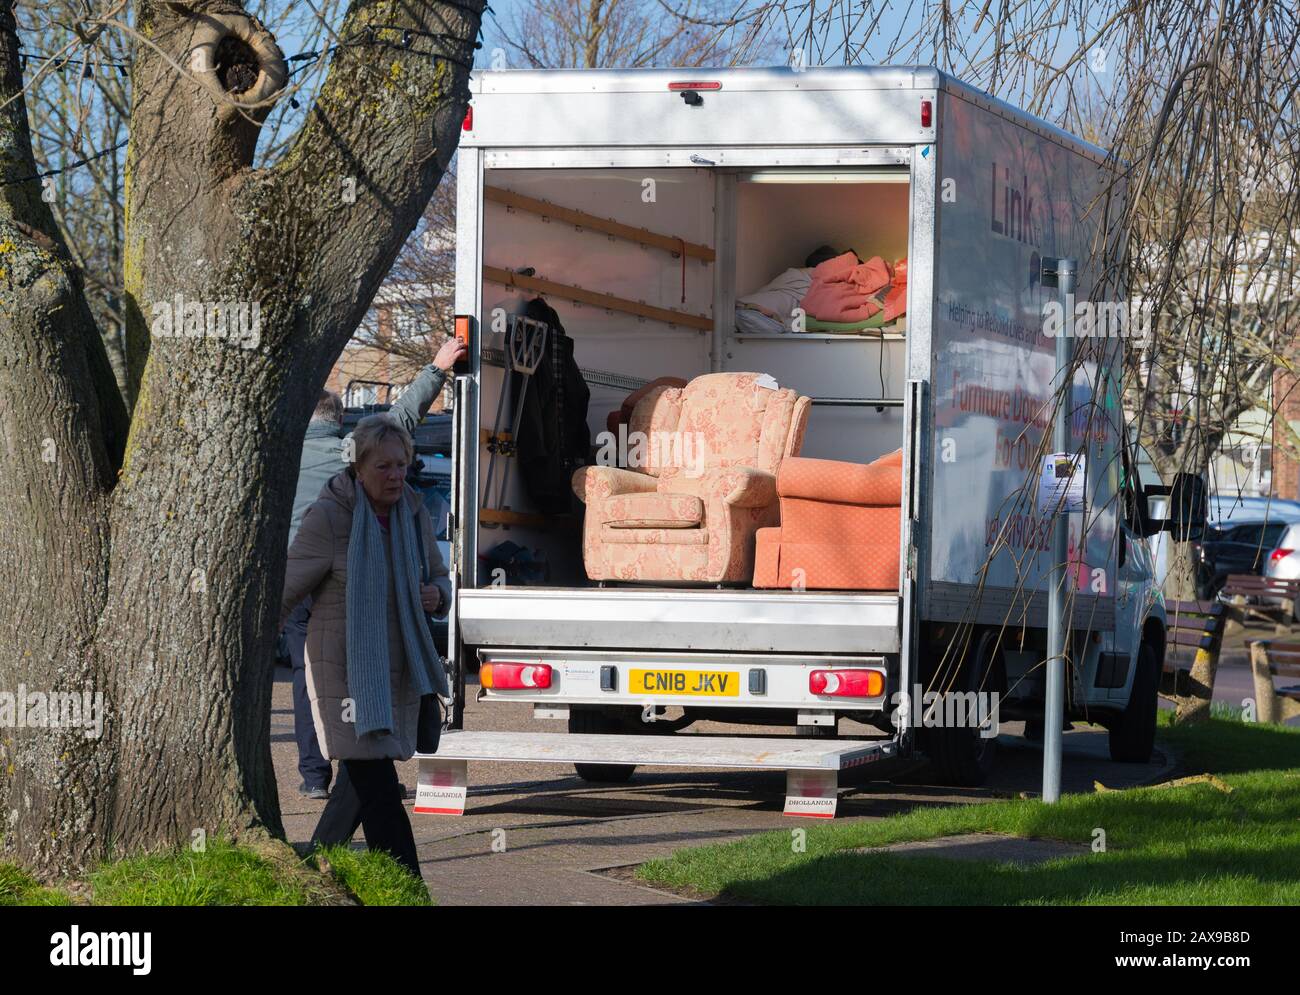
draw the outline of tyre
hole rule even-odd
[[[1159,668],[1157,655],[1148,642],[1143,642],[1139,648],[1130,699],[1124,711],[1109,725],[1109,750],[1112,761],[1146,764],[1150,759],[1154,743],[1158,700]]]
[[[959,727],[932,727],[919,730],[919,738],[929,756],[941,783],[959,787],[974,787],[984,784],[995,765],[997,745],[995,737],[983,737],[972,722]],[[1002,688],[1002,664],[995,633],[983,632],[974,639],[951,690],[955,692],[1000,692]]]
[[[621,731],[621,726],[617,719],[597,709],[574,707],[570,708],[568,727],[569,733],[588,734],[615,734]],[[635,769],[634,765],[575,763],[574,767],[578,776],[585,781],[599,783],[625,783],[630,779]]]

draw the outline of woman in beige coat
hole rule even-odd
[[[347,842],[361,825],[370,848],[386,851],[415,874],[420,875],[413,837],[394,763],[413,756],[421,696],[449,693],[443,662],[433,646],[425,615],[444,616],[450,606],[451,586],[436,543],[432,518],[404,477],[414,455],[411,437],[396,423],[383,414],[363,418],[352,435],[354,464],[330,479],[306,514],[289,550],[281,622],[308,594],[314,599],[305,647],[307,687],[317,736],[325,756],[341,761],[337,782],[311,840],[322,845]]]

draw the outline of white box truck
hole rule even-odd
[[[1078,301],[1125,301],[1113,278],[1112,239],[1121,204],[1104,151],[932,68],[512,71],[476,73],[459,151],[455,298],[459,333],[471,342],[468,369],[456,379],[456,469],[451,655],[463,706],[466,673],[481,667],[480,699],[532,702],[537,718],[568,720],[567,735],[451,731],[423,768],[417,811],[460,811],[466,759],[572,761],[587,779],[623,780],[640,764],[782,767],[791,772],[786,811],[833,814],[833,771],[884,757],[928,756],[946,781],[975,784],[987,773],[995,745],[987,730],[928,704],[925,693],[997,692],[1001,717],[1042,727],[1050,517],[1038,501],[1040,465],[1049,448],[1054,397],[1066,395],[1084,482],[1080,510],[1070,514],[1067,716],[1107,724],[1117,759],[1145,760],[1150,752],[1167,625],[1145,538],[1171,523],[1153,522],[1130,462],[1122,408],[1119,337],[1079,337],[1069,392],[1057,391],[1053,338],[1045,332],[1045,304],[1060,297],[1041,277],[1057,258],[1078,260]],[[885,590],[592,580],[585,568],[581,501],[565,512],[539,510],[512,455],[511,429],[532,361],[524,303],[540,296],[558,314],[587,387],[593,463],[610,413],[635,389],[657,378],[749,371],[812,400],[799,456],[861,464],[902,449],[898,587]],[[882,328],[809,330],[798,309],[765,327],[738,305],[823,246],[906,264],[905,314]],[[768,738],[696,735],[688,727],[701,719],[784,727]],[[834,739],[846,717],[874,726],[875,735]],[[505,542],[534,569],[502,568]]]

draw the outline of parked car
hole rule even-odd
[[[1292,523],[1287,525],[1275,548],[1270,552],[1265,567],[1265,576],[1289,580],[1300,579],[1300,523]],[[1295,618],[1300,622],[1300,610],[1294,610]]]
[[[1221,523],[1216,526],[1207,526],[1200,545],[1198,569],[1198,595],[1205,600],[1217,597],[1228,576],[1234,574],[1253,574],[1263,576],[1271,556],[1281,543],[1282,537],[1294,526],[1286,521],[1267,520]]]
[[[1247,496],[1223,492],[1211,495],[1207,500],[1207,522],[1221,527],[1230,522],[1234,524],[1251,521],[1273,521],[1300,522],[1300,502],[1281,498]]]

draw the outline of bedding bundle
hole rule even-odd
[[[813,268],[790,268],[754,293],[737,299],[736,316],[736,330],[753,333],[779,333],[792,331],[795,310],[811,287]]]
[[[906,310],[906,258],[891,266],[879,255],[862,263],[851,251],[821,263],[813,269],[810,286],[800,305],[809,316],[823,322],[852,323],[866,321],[880,313],[882,325],[891,322]]]
[[[801,308],[805,316],[804,331],[854,332],[891,323],[904,313],[906,308],[906,258],[891,265],[878,255],[864,262],[851,250],[827,258],[813,266],[787,269],[759,290],[736,300],[736,330],[743,333],[774,334],[792,332],[796,310]]]

